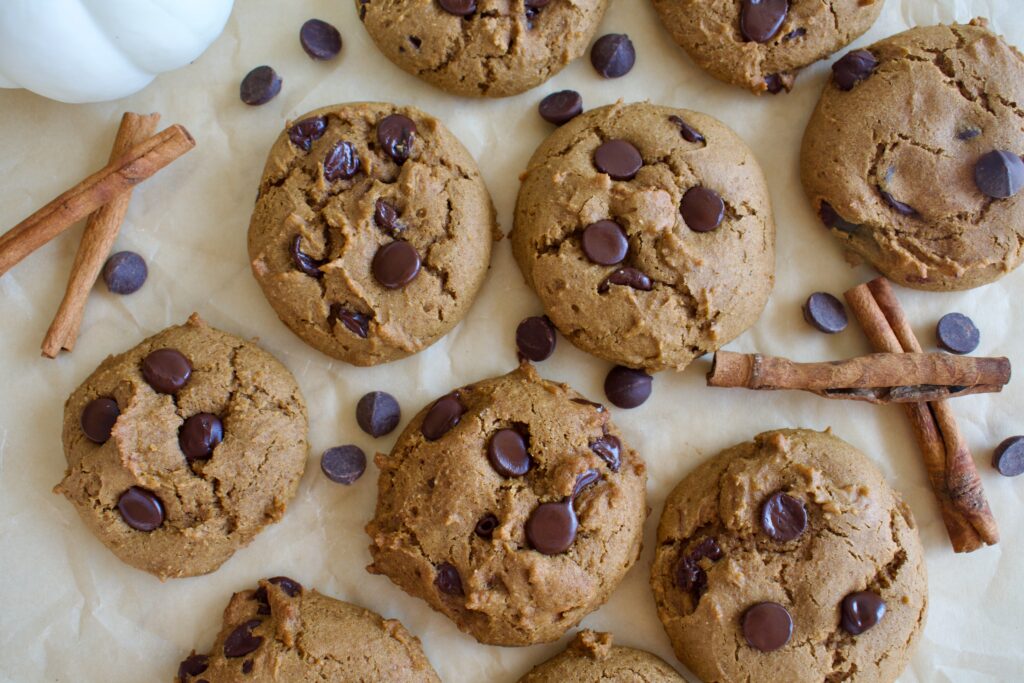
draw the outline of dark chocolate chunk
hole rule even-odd
[[[442,9],[451,14],[462,17],[468,16],[474,14],[477,9],[477,0],[437,0]]]
[[[401,222],[399,218],[399,212],[395,206],[382,198],[378,198],[375,203],[374,216],[373,215],[374,224],[380,229],[394,237],[396,237],[405,230],[405,226]]]
[[[611,220],[601,220],[587,226],[584,230],[581,237],[581,246],[582,250],[589,260],[600,265],[614,265],[624,261],[630,246],[625,232],[619,224]]]
[[[122,493],[118,500],[118,509],[125,523],[134,529],[146,532],[153,531],[161,526],[165,517],[163,505],[159,498],[152,492],[134,485]]]
[[[955,312],[944,315],[938,322],[936,326],[936,334],[940,347],[954,354],[967,354],[976,350],[980,343],[980,332],[971,319],[965,315]]]
[[[589,446],[591,450],[604,460],[612,472],[617,472],[621,464],[621,441],[614,435],[607,434],[589,443]]]
[[[753,605],[745,612],[742,619],[742,631],[747,642],[751,647],[764,652],[776,651],[790,641],[793,629],[793,623],[791,615],[782,605],[772,602],[764,602]]]
[[[886,610],[886,604],[877,593],[870,591],[862,591],[849,594],[842,600],[841,617],[841,627],[851,635],[859,635],[876,625],[884,617]]]
[[[186,385],[191,376],[192,368],[190,361],[176,349],[163,348],[151,352],[142,360],[142,373],[147,383],[158,393],[174,394]]]
[[[229,658],[239,658],[249,654],[258,649],[264,640],[262,636],[253,635],[251,631],[262,623],[260,619],[252,619],[238,626],[229,634],[224,643],[224,655]]]
[[[302,237],[297,234],[291,243],[290,252],[293,262],[297,269],[307,275],[317,278],[321,278],[323,274],[319,267],[326,262],[313,258],[304,252],[301,247]]]
[[[595,166],[601,173],[607,173],[613,180],[632,180],[643,165],[643,159],[638,149],[629,142],[619,139],[614,139],[603,143],[594,151],[593,161]]]
[[[342,38],[340,32],[330,23],[317,19],[310,19],[303,24],[300,30],[300,43],[305,52],[312,58],[316,60],[328,60],[334,58],[340,53],[342,46]]]
[[[356,409],[356,421],[362,430],[373,437],[379,437],[387,434],[394,430],[400,421],[401,417],[400,407],[396,399],[389,393],[378,391],[374,391],[366,394],[358,401]]]
[[[983,194],[996,199],[1003,199],[1011,197],[1018,193],[1024,185],[1024,160],[1019,156],[1009,151],[1001,150],[994,150],[982,156],[975,165],[974,174],[977,187]]]
[[[848,318],[844,306],[840,300],[831,294],[823,292],[815,292],[809,296],[802,309],[804,318],[808,323],[820,331],[830,334],[842,332],[848,326]]]
[[[433,404],[425,416],[421,425],[421,434],[429,441],[436,441],[458,424],[466,410],[460,400],[457,392],[442,397]]]
[[[497,473],[506,478],[521,477],[529,471],[531,462],[527,447],[526,439],[518,431],[511,429],[501,429],[492,436],[489,442],[487,450],[487,457],[492,467]]]
[[[495,530],[496,530],[500,523],[497,517],[492,513],[487,513],[478,521],[473,532],[478,536],[485,539],[491,539]]]
[[[762,505],[760,519],[762,528],[769,537],[778,542],[786,542],[796,539],[805,532],[808,522],[808,516],[804,502],[781,491],[777,491],[768,497]]]
[[[597,39],[591,49],[591,62],[596,71],[605,78],[618,78],[628,73],[634,66],[636,59],[635,49],[627,34],[607,34]]]
[[[327,122],[326,117],[312,117],[300,121],[291,126],[288,130],[288,135],[291,142],[296,146],[306,152],[310,151],[313,142],[321,138],[327,129]]]
[[[356,149],[354,145],[346,141],[339,141],[329,151],[323,163],[324,178],[330,183],[340,179],[350,179],[356,175],[361,167],[361,162]]]
[[[878,66],[879,62],[871,52],[862,49],[850,51],[832,65],[833,81],[841,90],[850,91],[856,84],[870,76]]]
[[[327,449],[321,456],[321,471],[333,482],[347,485],[351,485],[361,477],[366,470],[367,460],[364,451],[357,446],[350,444]]]
[[[102,444],[109,440],[114,425],[120,413],[118,405],[114,399],[106,397],[99,397],[89,402],[82,411],[80,419],[81,427],[87,438],[97,444]]]
[[[434,583],[438,590],[446,594],[456,596],[464,596],[464,591],[460,575],[456,567],[449,563],[445,562],[437,565]]]
[[[540,116],[545,120],[556,125],[562,125],[583,112],[583,104],[581,95],[575,90],[562,90],[550,94],[543,98],[538,107]]]
[[[692,230],[696,232],[709,232],[716,229],[724,219],[725,205],[721,196],[713,190],[702,186],[696,186],[687,190],[680,203],[680,210],[685,223]]]
[[[644,291],[650,291],[653,285],[651,280],[647,275],[635,268],[631,267],[625,267],[617,270],[612,273],[599,285],[598,289],[599,293],[604,293],[608,291],[611,285],[620,285],[627,286],[634,289]]]
[[[386,154],[391,157],[394,162],[401,165],[410,157],[417,129],[415,123],[409,118],[400,114],[392,114],[381,120],[377,126],[377,136],[378,142]]]
[[[768,42],[779,30],[789,11],[789,0],[742,0],[740,11],[740,31],[747,40],[759,43]]]
[[[359,312],[353,311],[339,304],[331,304],[328,320],[328,325],[332,326],[335,321],[339,322],[350,332],[362,338],[368,337],[369,321],[369,317]]]
[[[519,354],[523,357],[534,362],[542,362],[551,356],[556,346],[556,336],[554,326],[546,316],[533,316],[524,319],[518,326],[516,330],[516,343]]]
[[[122,251],[112,255],[106,262],[102,271],[103,279],[109,291],[114,294],[123,295],[131,294],[139,290],[146,281],[148,274],[148,268],[144,259],[136,253],[129,251]]]
[[[674,115],[669,116],[669,120],[673,123],[680,129],[680,133],[685,140],[692,143],[705,143],[705,138],[701,133],[687,123],[680,117],[675,115]]]
[[[251,70],[241,81],[239,92],[241,101],[245,104],[255,106],[264,104],[270,101],[279,94],[282,86],[282,80],[272,67],[265,65],[261,65]]]
[[[413,245],[404,240],[396,240],[378,248],[372,262],[372,271],[375,278],[384,288],[393,289],[402,288],[412,281],[419,273],[421,268],[421,258]]]
[[[193,651],[187,658],[180,663],[178,671],[178,679],[179,683],[189,683],[189,677],[195,677],[205,672],[209,666],[209,655],[197,654]]]
[[[1014,436],[1004,440],[997,448],[994,453],[992,463],[994,468],[1003,476],[1014,477],[1024,473],[1024,436]]]
[[[622,408],[634,408],[642,404],[649,398],[652,388],[652,376],[643,371],[618,365],[609,372],[604,383],[604,388],[606,395],[613,405]]]
[[[198,413],[186,419],[179,431],[179,445],[188,462],[211,457],[214,448],[223,441],[223,426],[221,421],[217,416],[210,413]]]
[[[298,582],[286,576],[276,576],[268,579],[268,582],[277,586],[290,597],[295,597],[303,592],[303,586]]]

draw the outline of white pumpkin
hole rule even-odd
[[[231,11],[233,0],[0,0],[0,88],[25,88],[52,99],[73,103],[103,101],[121,98],[142,89],[159,74],[185,65],[197,58],[221,33]]]

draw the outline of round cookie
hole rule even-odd
[[[281,320],[307,343],[329,355],[357,365],[372,365],[401,358],[422,350],[447,333],[466,314],[488,270],[492,240],[500,238],[490,198],[474,160],[457,139],[437,120],[415,108],[373,103],[354,103],[318,109],[289,124],[271,148],[249,229],[248,246],[253,273]]]
[[[519,683],[630,683],[640,681],[647,683],[686,683],[684,679],[668,664],[649,652],[621,646],[613,646],[611,634],[585,630],[578,633],[566,650],[536,667],[520,679]]]
[[[378,48],[398,67],[452,94],[475,97],[504,97],[524,92],[548,80],[585,51],[604,14],[608,0],[355,0],[363,24]]]
[[[417,640],[399,621],[385,619],[370,610],[320,594],[285,576],[260,581],[257,589],[234,593],[224,613],[223,626],[209,655],[192,654],[181,663],[174,683],[237,683],[303,683],[314,680],[333,681],[392,681],[396,683],[441,683]]]
[[[904,668],[923,629],[927,605],[927,581],[922,549],[911,511],[888,485],[874,464],[850,445],[828,433],[781,429],[728,449],[695,469],[670,493],[660,523],[651,580],[659,615],[679,659],[703,681],[732,681],[805,683],[846,680],[893,683]]]
[[[685,368],[694,358],[719,348],[752,325],[764,307],[773,285],[775,228],[765,178],[751,151],[731,130],[713,118],[697,112],[642,103],[618,104],[587,111],[556,130],[534,153],[518,196],[512,240],[514,255],[529,285],[537,292],[551,321],[579,348],[620,365],[651,370]]]
[[[306,407],[294,378],[275,358],[254,344],[212,328],[194,314],[184,325],[167,328],[126,352],[107,358],[66,401],[62,437],[68,469],[55,491],[67,497],[89,529],[124,562],[162,578],[193,576],[212,572],[268,524],[280,520],[303,475],[308,448]]]
[[[719,80],[746,88],[757,94],[791,91],[798,72],[803,68],[843,48],[870,28],[880,13],[885,0],[822,0],[815,2],[802,2],[795,0],[652,0],[662,22],[674,39],[698,65]]]
[[[543,380],[528,363],[509,374],[465,386],[435,401],[412,419],[389,455],[377,454],[380,473],[376,513],[366,530],[372,540],[370,573],[384,574],[408,593],[424,600],[482,643],[519,646],[555,640],[603,603],[638,557],[647,510],[645,499],[646,467],[638,454],[623,443],[605,407],[588,401],[567,386]]]
[[[938,291],[967,289],[990,283],[1015,268],[1024,257],[1024,193],[997,199],[998,191],[975,178],[990,151],[1008,151],[995,177],[1020,187],[1024,180],[1022,111],[1016,103],[1024,102],[1024,56],[986,28],[985,20],[974,20],[968,25],[918,27],[849,54],[838,61],[804,134],[800,173],[806,193],[824,223],[847,247],[893,280],[907,287]]]

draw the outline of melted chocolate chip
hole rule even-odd
[[[81,427],[87,438],[97,444],[102,444],[109,440],[114,425],[120,414],[119,407],[115,400],[107,397],[99,397],[87,404],[81,414],[80,421]]]
[[[630,246],[625,232],[619,224],[611,220],[601,220],[587,226],[584,230],[581,237],[581,249],[591,262],[601,265],[614,265],[624,261]]]
[[[175,394],[187,384],[193,369],[188,359],[176,349],[163,348],[151,352],[142,360],[142,374],[147,383],[158,393]]]
[[[419,274],[421,267],[421,259],[415,247],[407,241],[401,240],[396,240],[378,248],[372,262],[372,271],[375,278],[383,287],[390,289],[397,289],[406,286]]]
[[[374,223],[378,228],[394,237],[396,237],[405,230],[405,226],[401,222],[399,218],[399,212],[395,206],[382,198],[376,200],[373,218]]]
[[[321,471],[333,482],[346,485],[351,485],[361,477],[366,470],[367,460],[364,451],[356,446],[350,444],[327,449],[321,456]]]
[[[607,375],[604,385],[606,395],[612,404],[618,407],[628,409],[637,407],[645,402],[649,398],[652,388],[652,376],[643,371],[619,365],[614,367]]]
[[[597,39],[591,49],[591,62],[596,71],[602,76],[609,79],[624,76],[633,68],[636,60],[636,53],[632,42],[626,34],[607,34]]]
[[[980,331],[968,316],[955,312],[944,315],[938,322],[936,326],[936,334],[940,347],[954,354],[968,354],[976,350],[980,343]]]
[[[328,60],[334,58],[340,53],[342,46],[342,37],[337,28],[327,22],[317,19],[310,19],[304,23],[300,29],[300,43],[305,52],[312,58],[316,60]]]
[[[804,502],[781,491],[777,491],[768,497],[762,505],[760,519],[762,528],[769,537],[778,542],[786,542],[796,539],[805,532],[808,522],[807,511]]]
[[[607,434],[589,443],[589,448],[604,461],[612,472],[618,472],[621,464],[621,441],[614,435]]]
[[[643,165],[643,159],[638,149],[629,142],[619,139],[614,139],[603,143],[594,151],[593,162],[599,172],[606,173],[614,180],[632,180]]]
[[[361,167],[361,162],[356,149],[352,143],[345,141],[338,141],[329,151],[323,163],[324,178],[329,182],[350,179],[356,175]]]
[[[588,469],[579,475],[575,484],[572,496],[575,499],[581,492],[601,479],[601,475],[596,469]]]
[[[718,193],[700,185],[687,190],[680,203],[680,210],[684,221],[689,228],[696,232],[709,232],[715,230],[721,223],[724,217],[725,209],[724,201]]]
[[[271,610],[267,594],[266,587],[261,586],[256,589],[251,597],[251,599],[259,603],[257,610],[257,614],[262,615],[271,615]]]
[[[477,0],[437,0],[443,10],[453,15],[463,17],[473,15],[477,10]]]
[[[839,333],[846,329],[848,322],[847,314],[841,301],[833,295],[823,292],[816,292],[810,295],[803,307],[803,316],[808,323],[820,331],[829,334]]]
[[[400,114],[392,114],[381,120],[377,126],[377,139],[381,147],[392,159],[396,163],[400,165],[407,161],[411,154],[417,128],[414,122],[409,118]]]
[[[531,547],[545,555],[557,555],[568,549],[575,540],[578,528],[578,522],[570,497],[562,501],[539,504],[530,515],[525,526],[526,535]]]
[[[789,0],[742,0],[740,14],[740,31],[747,40],[759,43],[764,43],[770,40],[779,30],[789,11]]]
[[[575,90],[564,90],[549,94],[541,100],[538,108],[540,116],[545,120],[556,125],[562,125],[582,113],[583,109],[583,103],[581,95]]]
[[[569,399],[574,403],[581,405],[589,406],[594,408],[598,413],[603,413],[606,409],[602,404],[595,402],[582,398],[573,398]]]
[[[687,141],[693,143],[705,143],[705,138],[701,133],[687,123],[680,117],[672,114],[668,119],[679,128],[681,136]]]
[[[555,349],[556,343],[555,327],[546,316],[533,316],[525,319],[518,325],[515,338],[518,352],[523,357],[534,362],[542,362],[551,356]]]
[[[188,462],[211,457],[214,448],[223,441],[223,426],[221,421],[217,416],[210,413],[199,413],[186,419],[179,431],[179,445]]]
[[[117,506],[122,518],[127,525],[137,530],[147,532],[153,531],[161,526],[165,517],[163,505],[159,498],[152,492],[137,486],[133,486],[122,493],[118,500]]]
[[[618,285],[627,286],[633,289],[644,291],[650,291],[653,285],[651,279],[645,274],[636,268],[630,267],[624,267],[615,271],[602,281],[598,288],[598,293],[604,293],[608,291],[611,285]]]
[[[491,539],[494,532],[500,524],[498,519],[493,513],[487,513],[478,521],[473,532],[480,537],[486,539]]]
[[[253,635],[251,631],[262,623],[260,619],[252,619],[238,626],[229,634],[224,643],[224,655],[229,658],[239,658],[249,654],[258,649],[264,640],[262,636]]]
[[[775,602],[762,602],[750,607],[744,614],[742,620],[742,630],[747,643],[752,647],[763,652],[768,652],[776,650],[788,643],[792,635],[793,627],[792,618],[786,608]]]
[[[805,28],[799,27],[783,35],[783,41],[788,42],[804,36],[807,32]]]
[[[205,672],[209,666],[209,655],[197,654],[193,651],[187,658],[180,663],[178,670],[178,677],[179,683],[188,683],[189,677],[195,677]]]
[[[261,65],[251,70],[241,81],[239,92],[241,101],[247,105],[256,106],[264,104],[270,101],[279,94],[282,86],[282,80],[273,68],[266,65]]]
[[[297,269],[305,274],[315,278],[320,278],[324,275],[320,268],[326,261],[315,259],[302,251],[301,247],[302,237],[297,235],[293,240],[291,244],[290,251],[293,263]]]
[[[369,322],[369,317],[364,314],[346,308],[340,304],[331,304],[328,320],[328,326],[332,327],[335,321],[339,322],[350,332],[361,338],[365,338],[368,336]]]
[[[373,437],[378,437],[388,434],[396,428],[401,418],[401,410],[397,401],[390,393],[375,391],[366,394],[358,401],[356,409],[356,420],[362,430]]]
[[[824,225],[829,228],[834,228],[847,233],[854,233],[860,230],[860,226],[845,220],[837,213],[831,205],[826,202],[821,202],[818,213],[821,220]]]
[[[489,442],[487,450],[487,457],[493,469],[500,475],[507,478],[521,477],[529,471],[531,462],[527,447],[526,440],[518,431],[511,429],[501,429],[493,435]]]
[[[870,76],[878,66],[879,62],[871,52],[863,49],[859,49],[849,52],[832,65],[833,81],[841,90],[850,91],[856,84]]]
[[[421,425],[421,434],[429,441],[436,441],[458,424],[466,410],[460,401],[457,392],[442,397],[433,404],[425,416]]]
[[[919,214],[914,208],[907,204],[897,200],[888,192],[884,190],[880,186],[876,188],[883,200],[894,210],[898,213],[905,216],[915,216]]]
[[[859,635],[876,625],[884,617],[886,610],[886,604],[878,594],[870,591],[862,591],[849,594],[842,600],[841,619],[841,625],[843,629],[852,635]]]
[[[306,152],[310,151],[313,142],[323,136],[327,129],[327,121],[325,117],[312,117],[300,121],[291,126],[288,130],[288,136],[291,142],[297,147]]]
[[[447,562],[437,565],[434,583],[438,590],[448,595],[459,596],[464,596],[464,591],[460,575],[456,567]]]
[[[290,597],[295,597],[303,592],[303,586],[298,582],[286,576],[276,576],[268,579],[268,582],[277,586]]]
[[[1024,436],[1013,436],[1002,441],[994,452],[992,463],[994,468],[1002,475],[1008,477],[1015,477],[1024,473]]]
[[[707,575],[705,569],[698,563],[703,559],[708,559],[715,563],[725,555],[714,537],[706,537],[688,553],[680,558],[676,568],[675,582],[678,587],[682,590],[690,593],[694,601],[698,601],[707,588]]]
[[[1019,156],[1011,152],[1003,150],[994,150],[982,156],[975,165],[974,174],[977,187],[983,194],[996,199],[1003,199],[1011,197],[1018,193],[1024,185],[1024,160]]]

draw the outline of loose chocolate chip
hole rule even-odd
[[[377,126],[377,139],[383,150],[399,165],[403,164],[411,155],[413,143],[417,129],[415,123],[408,117],[398,114],[392,114],[381,120]]]
[[[841,627],[851,635],[859,635],[876,625],[884,617],[886,610],[886,604],[878,594],[870,591],[862,591],[849,594],[842,601]]]
[[[531,463],[525,439],[520,433],[512,429],[501,429],[492,436],[488,445],[487,456],[492,468],[500,475],[507,478],[521,477],[529,471]]]
[[[396,240],[378,248],[372,262],[372,271],[376,280],[384,287],[390,289],[402,288],[413,280],[420,273],[421,263],[420,257],[416,249],[409,242],[402,240]]]
[[[405,230],[405,226],[400,222],[398,209],[395,206],[382,198],[378,198],[375,203],[374,216],[373,215],[374,224],[380,229],[394,237],[396,237]]]
[[[118,509],[126,524],[136,530],[148,532],[156,529],[161,526],[165,518],[163,504],[155,494],[141,487],[133,486],[122,493],[118,500]]]
[[[951,353],[958,354],[967,354],[973,352],[980,343],[980,332],[971,319],[960,313],[949,313],[940,318],[936,326],[936,335],[940,346]]]
[[[288,131],[288,135],[291,142],[296,146],[306,152],[310,151],[313,142],[323,136],[327,129],[327,121],[325,117],[312,117],[298,122],[291,126]]]
[[[477,536],[486,539],[491,539],[495,530],[496,530],[500,523],[497,517],[491,513],[487,513],[477,522],[474,531]]]
[[[374,391],[366,394],[358,401],[356,409],[356,421],[362,430],[373,437],[380,437],[393,431],[400,421],[401,417],[400,407],[396,399],[389,393],[378,391]]]
[[[582,113],[583,109],[582,96],[575,90],[564,90],[549,94],[541,100],[538,108],[540,116],[545,120],[556,125],[562,125]]]
[[[781,491],[777,491],[768,497],[762,505],[760,519],[762,528],[769,537],[778,542],[787,542],[795,539],[806,531],[808,520],[806,507],[802,501]]]
[[[863,49],[850,51],[832,65],[833,79],[836,84],[841,90],[850,91],[856,84],[870,76],[878,66],[879,62],[871,52]]]
[[[750,607],[744,614],[742,620],[742,628],[745,639],[751,647],[764,652],[774,651],[784,646],[791,639],[793,628],[792,618],[786,608],[775,602],[762,602]]]
[[[822,332],[830,334],[840,333],[847,328],[848,320],[844,305],[835,296],[824,292],[815,292],[809,296],[803,307],[803,314],[805,321]]]
[[[192,370],[191,364],[187,358],[177,350],[168,348],[162,348],[152,352],[145,357],[142,362],[142,373],[147,383],[158,393],[174,394],[186,385],[191,376]]]
[[[453,393],[442,397],[433,404],[425,416],[421,425],[421,434],[429,441],[436,441],[458,424],[466,410],[460,401],[458,393]]]
[[[342,38],[340,33],[333,25],[318,19],[310,19],[303,24],[300,30],[300,42],[305,52],[312,58],[316,60],[329,60],[338,55],[342,47]]]
[[[788,13],[789,7],[789,0],[742,0],[740,15],[740,30],[744,37],[753,42],[764,43],[770,40],[779,30]]]
[[[618,472],[621,464],[621,442],[615,435],[605,435],[591,442],[588,447],[604,461],[612,472]]]
[[[297,269],[309,276],[317,278],[321,278],[323,274],[319,267],[325,262],[313,258],[302,251],[301,246],[302,237],[297,235],[291,243],[290,252],[293,262]]]
[[[476,12],[477,8],[477,0],[438,0],[439,5],[448,13],[458,16],[469,16]]]
[[[626,34],[607,34],[597,39],[591,49],[591,62],[596,71],[605,78],[618,78],[628,73],[634,66],[636,59],[635,49],[632,42]]]
[[[340,322],[349,331],[359,337],[366,338],[368,334],[369,319],[366,315],[346,308],[340,304],[332,304],[328,318],[328,325],[332,327],[334,321]]]
[[[464,591],[460,575],[456,567],[449,563],[445,562],[437,565],[434,583],[438,590],[445,594],[457,596],[464,596]]]
[[[329,183],[341,179],[350,179],[356,175],[360,169],[361,163],[355,146],[346,141],[338,141],[328,153],[323,163],[324,177]]]
[[[295,597],[301,593],[303,589],[302,585],[298,582],[286,576],[276,576],[268,579],[268,582],[277,586],[290,597]]]
[[[956,138],[961,141],[967,141],[978,137],[982,132],[980,128],[974,127],[965,127],[958,131],[956,135]]]
[[[571,498],[558,502],[543,503],[537,506],[530,515],[525,525],[527,540],[534,549],[546,555],[557,555],[568,549],[573,543],[576,537],[578,526],[578,521],[573,507]]]
[[[834,228],[849,233],[856,233],[860,228],[860,226],[845,220],[837,213],[831,205],[826,202],[821,202],[818,212],[820,219],[825,226],[829,228]]]
[[[581,237],[581,248],[589,260],[600,265],[615,265],[624,260],[628,252],[629,244],[626,234],[619,224],[611,220],[601,220],[587,226],[584,230]]]
[[[974,173],[976,185],[980,191],[991,198],[1002,199],[1011,197],[1018,193],[1024,185],[1024,160],[1019,156],[1011,152],[1003,150],[994,150],[982,156],[975,165]]]
[[[803,36],[806,35],[806,29],[802,27],[798,27],[783,36],[783,41],[791,41]]]
[[[995,450],[992,463],[999,473],[1008,477],[1014,477],[1024,473],[1024,436],[1013,436],[1003,441]]]
[[[893,209],[898,213],[905,216],[917,216],[918,212],[914,208],[907,204],[897,200],[888,192],[884,190],[879,186],[877,189],[883,200]]]
[[[685,140],[692,143],[705,143],[705,138],[701,133],[687,123],[680,117],[675,115],[674,115],[669,116],[669,120],[673,123],[680,129],[680,133]]]
[[[224,645],[224,655],[229,658],[239,658],[249,654],[258,649],[264,640],[262,636],[254,636],[251,631],[262,623],[261,620],[254,619],[241,624],[232,631],[225,640]]]
[[[270,101],[279,94],[282,86],[282,80],[272,67],[265,65],[261,65],[251,70],[242,80],[240,86],[240,98],[245,104],[255,106],[264,104]]]
[[[635,268],[629,267],[625,267],[617,270],[612,273],[599,285],[598,289],[599,293],[604,293],[608,291],[611,285],[620,285],[627,286],[633,289],[644,291],[650,291],[652,288],[652,281],[647,275]]]
[[[606,395],[613,405],[622,408],[634,408],[644,403],[651,394],[652,386],[652,376],[643,371],[634,369],[619,365],[614,367],[607,376],[604,385]]]
[[[245,661],[242,666],[241,670],[243,674],[248,674],[252,672],[254,665],[254,661],[250,659]]]
[[[523,357],[534,362],[541,362],[550,357],[554,351],[556,344],[556,336],[554,326],[546,316],[533,316],[524,319],[517,327],[515,336],[518,353]]]
[[[613,180],[632,180],[643,165],[643,159],[638,149],[629,142],[619,139],[614,139],[603,143],[594,152],[593,161],[597,169],[603,173],[607,173]]]
[[[205,672],[209,666],[209,655],[197,654],[193,652],[184,660],[180,663],[178,671],[178,677],[179,683],[188,683],[188,678],[197,676]]]
[[[217,416],[210,413],[198,413],[185,420],[179,432],[179,445],[188,462],[211,457],[213,450],[223,439],[223,426],[221,421]]]
[[[87,404],[81,414],[80,421],[81,427],[87,438],[97,444],[102,444],[109,440],[114,425],[120,413],[118,405],[115,400],[105,397],[99,397]]]
[[[696,232],[709,232],[716,229],[724,219],[725,205],[723,200],[719,194],[713,190],[702,186],[696,186],[687,190],[680,203],[680,210],[685,223],[692,230]]]
[[[350,485],[360,478],[365,471],[367,462],[365,454],[362,449],[354,445],[344,445],[327,449],[321,456],[321,470],[331,481],[341,484]]]
[[[139,290],[147,280],[148,270],[145,260],[139,254],[129,251],[123,251],[114,254],[106,261],[102,273],[104,281],[109,291],[114,294],[123,295],[131,294]]]

